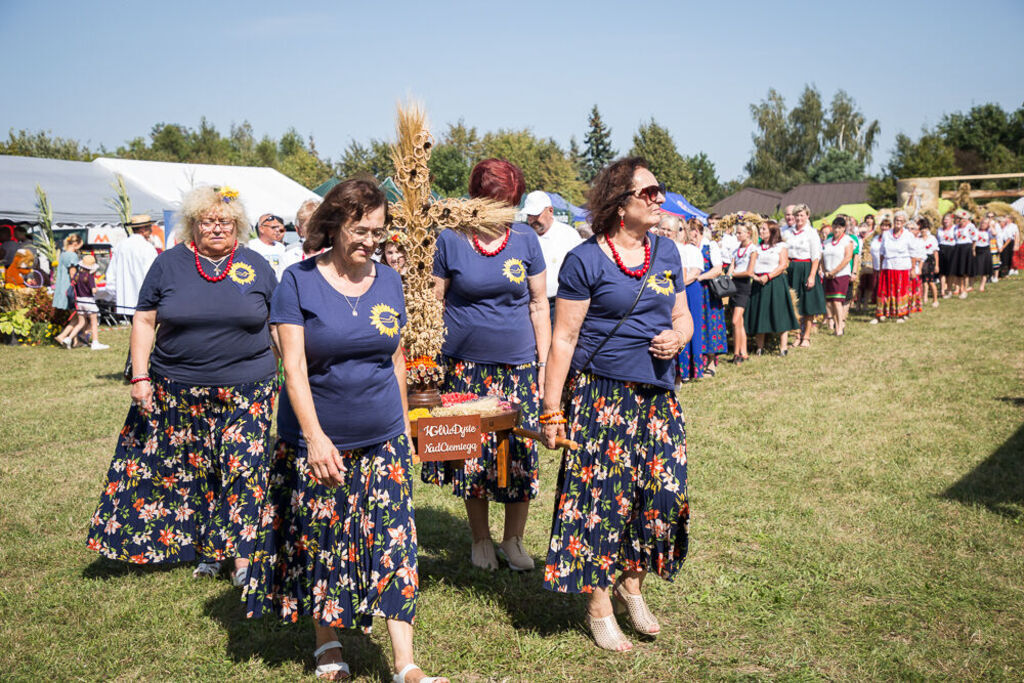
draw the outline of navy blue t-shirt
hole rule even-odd
[[[375,264],[376,275],[369,289],[358,298],[344,296],[332,287],[318,270],[315,257],[288,266],[274,295],[271,307],[271,323],[303,326],[308,379],[320,427],[338,449],[353,449],[384,441],[404,433],[404,415],[392,357],[400,343],[400,330],[405,322],[405,309],[401,278],[396,271],[382,264]],[[286,391],[282,391],[278,418],[278,435],[294,445],[303,442],[299,424]]]
[[[443,230],[437,239],[433,275],[450,280],[445,302],[444,321],[447,330],[442,352],[449,357],[475,362],[519,365],[536,361],[536,341],[529,313],[530,299],[528,277],[543,273],[546,267],[538,238],[531,227],[522,223],[512,223],[507,245],[496,256],[485,256],[476,250],[470,238],[450,229]]]
[[[676,298],[676,283],[683,283],[679,253],[672,240],[650,234],[650,238],[659,241],[651,272],[643,293],[629,318],[604,345],[586,369],[597,375],[619,380],[640,382],[668,389],[674,389],[675,359],[658,360],[648,350],[652,338],[672,327],[672,312]],[[570,300],[591,300],[581,328],[571,367],[580,372],[593,351],[623,317],[637,296],[641,280],[626,275],[600,248],[594,236],[568,253],[560,271],[558,297]]]
[[[276,374],[276,362],[272,352],[268,324],[271,296],[277,284],[275,273],[261,256],[245,247],[238,246],[228,277],[214,283],[203,279],[196,270],[194,253],[183,243],[159,254],[147,273],[140,290],[136,311],[156,311],[157,328],[155,346],[150,357],[150,368],[159,374],[181,383],[209,386],[230,386],[269,379]],[[213,277],[215,270],[211,264],[202,260],[203,271]]]

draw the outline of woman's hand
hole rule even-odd
[[[132,402],[137,405],[145,412],[151,412],[153,409],[153,390],[152,383],[148,380],[134,383],[131,385],[130,394]]]
[[[556,446],[556,438],[565,438],[566,436],[565,424],[543,424],[541,431],[544,437],[544,445],[549,449],[554,449]]]
[[[657,358],[662,359],[670,359],[676,356],[681,348],[680,343],[680,335],[673,329],[664,330],[652,339],[649,348],[649,352]]]
[[[335,487],[341,484],[341,476],[340,472],[342,463],[339,452],[328,437],[324,433],[315,438],[307,440],[307,460],[314,477],[321,483],[330,487]]]
[[[813,289],[816,284],[815,282],[815,278],[813,277],[809,277],[806,282],[806,289]]]
[[[546,379],[546,365],[539,365],[537,373],[538,397],[539,402],[544,400],[544,387]]]
[[[410,456],[411,459],[415,460],[416,456],[416,449],[415,442],[411,435],[411,429],[408,425],[405,432],[405,436],[407,440]]]

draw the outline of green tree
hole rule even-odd
[[[584,144],[585,148],[584,157],[585,163],[583,180],[589,182],[597,175],[600,170],[615,158],[616,152],[611,145],[611,130],[604,124],[596,103],[592,109],[588,119],[588,131],[584,137]]]
[[[40,131],[32,133],[23,129],[16,132],[12,127],[9,132],[7,141],[0,141],[0,154],[68,160],[89,161],[96,157],[95,153],[77,140],[53,136],[51,131]]]
[[[443,196],[462,196],[468,191],[468,178],[473,165],[481,156],[481,142],[475,127],[467,127],[461,118],[456,124],[448,123],[448,128],[438,144],[434,146],[429,164],[433,189]]]
[[[342,154],[341,158],[336,166],[336,174],[342,178],[348,178],[360,174],[369,174],[381,181],[395,173],[388,142],[371,138],[368,148],[353,140]]]
[[[869,199],[874,206],[893,206],[896,202],[896,180],[902,178],[956,175],[959,171],[953,149],[945,141],[940,132],[923,129],[921,137],[915,141],[905,134],[901,133],[897,135],[894,149],[881,178],[872,180],[869,184]]]
[[[570,140],[568,154],[569,159],[576,172],[577,179],[583,181],[586,174],[586,160],[584,151],[580,147],[575,135],[571,135]]]
[[[494,133],[487,133],[482,140],[482,156],[505,159],[519,166],[523,170],[527,191],[541,189],[559,194],[571,203],[578,204],[582,203],[585,191],[585,185],[576,178],[576,173],[569,158],[554,140],[537,138],[530,130],[508,130],[502,129]]]
[[[650,165],[650,169],[660,182],[665,183],[668,189],[681,194],[696,205],[706,205],[707,199],[695,181],[693,172],[683,157],[678,151],[670,133],[652,118],[648,123],[641,124],[633,137],[633,144],[629,155],[644,157]]]
[[[693,174],[696,191],[695,195],[704,197],[701,206],[709,206],[723,198],[726,194],[717,176],[715,166],[706,153],[701,152],[696,155],[684,157]],[[692,202],[697,201],[687,197]]]
[[[751,114],[755,122],[757,130],[753,135],[754,148],[750,159],[745,166],[748,176],[747,184],[764,189],[783,191],[787,190],[803,181],[803,171],[793,167],[791,160],[791,135],[784,98],[773,87],[762,102],[750,106]]]
[[[823,141],[826,151],[831,148],[850,152],[863,168],[871,162],[873,150],[877,143],[877,137],[880,131],[880,126],[877,120],[867,123],[865,116],[858,110],[855,101],[841,88],[834,95],[824,122]]]
[[[858,159],[854,152],[836,147],[832,147],[827,149],[821,157],[809,170],[808,175],[810,180],[815,183],[827,183],[861,181],[864,177],[864,163]]]

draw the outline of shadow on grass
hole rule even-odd
[[[128,576],[142,576],[171,571],[187,563],[167,564],[137,564],[113,560],[100,556],[95,559],[82,570],[82,578],[92,580],[106,580]]]
[[[315,647],[315,635],[312,619],[302,616],[297,623],[287,623],[273,615],[250,620],[245,618],[240,589],[229,589],[207,601],[204,608],[205,614],[217,622],[228,635],[227,654],[233,662],[246,662],[255,658],[260,660],[270,669],[292,662],[302,664],[305,673],[312,674],[315,668],[312,654]],[[389,659],[376,643],[356,630],[348,629],[337,629],[338,640],[342,643],[343,661],[349,664],[353,675],[390,680],[391,675]]]
[[[99,380],[124,382],[124,375],[120,372],[113,372],[109,373],[98,374],[94,377]]]
[[[980,504],[997,514],[1013,519],[1024,518],[1024,424],[1015,433],[984,461],[943,493],[942,497],[967,504]],[[998,399],[1016,402],[1023,399],[1005,397]]]
[[[474,567],[469,561],[470,539],[465,518],[455,516],[444,510],[423,506],[415,509],[419,549],[418,561],[422,589],[439,584],[455,586],[470,592],[476,592],[500,602],[517,630],[530,631],[542,636],[584,628],[585,599],[579,596],[559,595],[545,589],[542,585],[544,558],[533,555],[538,567],[530,572],[516,572],[509,570],[505,563],[499,560],[501,568],[494,573]],[[538,509],[532,512],[530,524],[549,524],[548,516]]]

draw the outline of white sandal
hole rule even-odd
[[[633,629],[639,633],[649,636],[655,636],[661,631],[657,620],[650,611],[642,594],[630,594],[621,583],[616,583],[613,590],[613,597],[614,609],[616,613],[628,612],[629,621]]]
[[[208,562],[202,561],[197,565],[192,574],[194,578],[215,578],[221,570],[221,561]]]
[[[342,680],[347,679],[350,675],[350,670],[348,664],[344,662],[334,662],[326,664],[317,664],[315,674],[319,678],[325,678],[328,674],[333,674],[340,671],[344,674],[340,679],[336,677],[329,680]],[[332,649],[342,650],[341,643],[336,640],[325,643],[314,651],[314,659],[316,663],[321,655]]]
[[[241,587],[245,586],[249,577],[248,571],[249,573],[250,564],[235,570],[232,575],[232,583],[234,587]]]
[[[626,652],[632,649],[632,644],[624,637],[613,614],[603,617],[594,617],[587,613],[586,620],[596,644],[603,649],[616,652]],[[621,648],[622,643],[629,647]]]
[[[419,669],[420,667],[414,663],[410,663],[404,667],[401,671],[393,675],[393,683],[405,683],[405,677],[407,673],[414,669]],[[424,677],[420,679],[420,683],[433,683],[442,679],[444,677]]]

